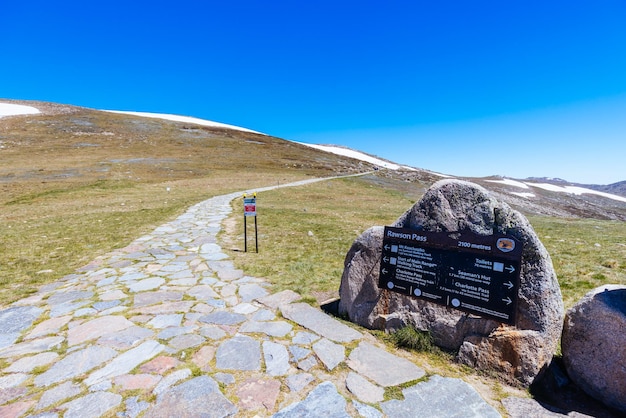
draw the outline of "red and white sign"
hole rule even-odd
[[[256,198],[244,198],[244,216],[256,216]]]

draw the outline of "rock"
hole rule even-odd
[[[119,405],[122,401],[122,396],[108,392],[95,392],[69,402],[60,406],[59,409],[67,409],[63,416],[69,418],[78,418],[90,416],[93,417],[99,417],[103,415],[109,410]]]
[[[113,358],[117,353],[114,349],[106,347],[96,346],[90,346],[82,350],[70,353],[66,357],[52,365],[52,367],[43,373],[36,376],[34,382],[36,386],[50,386],[56,383],[80,376]]]
[[[289,355],[286,347],[280,344],[269,341],[264,341],[262,346],[263,350],[266,368],[266,373],[271,376],[278,376],[287,375],[290,369],[289,360]]]
[[[416,416],[415,412],[419,410],[419,416],[444,418],[458,416],[480,418],[500,418],[501,416],[496,410],[480,397],[478,393],[468,384],[459,379],[445,378],[435,374],[427,381],[402,390],[404,400],[392,400],[381,403],[381,408],[386,415],[392,417],[404,417],[408,418]]]
[[[187,381],[175,387],[158,397],[156,405],[150,408],[144,416],[147,418],[184,417],[194,417],[221,418],[235,415],[239,409],[226,398],[222,394],[217,383],[208,376],[200,376]]]
[[[330,372],[338,365],[345,360],[345,346],[338,344],[336,344],[325,338],[312,345],[313,350],[317,356]]]
[[[273,410],[280,392],[280,387],[281,383],[277,380],[260,378],[260,379],[251,378],[246,381],[237,389],[236,394],[240,400],[238,405],[240,406],[242,410],[252,410],[261,409],[261,411],[265,412]]]
[[[346,388],[357,397],[360,401],[372,404],[383,401],[384,397],[384,389],[370,382],[366,379],[358,374],[353,372],[349,372],[346,378]]]
[[[317,309],[316,309],[305,303],[294,303],[296,304],[283,305],[280,307],[282,315],[286,318],[291,320],[306,328],[335,342],[348,342],[363,338],[362,334]]]
[[[585,392],[606,405],[626,413],[626,350],[626,285],[606,285],[596,288],[588,293],[568,311],[565,318],[562,339],[562,350],[565,367],[571,379]]]
[[[365,342],[361,342],[350,354],[347,364],[353,370],[375,382],[379,385],[385,387],[395,386],[419,379],[425,375],[425,371],[409,361],[403,358],[394,355],[382,349]]]
[[[423,300],[378,288],[378,282],[383,235],[383,227],[375,226],[364,232],[353,244],[346,257],[340,288],[339,314],[347,315],[351,321],[371,329],[393,330],[409,324],[420,330],[431,332],[436,344],[448,350],[456,351],[458,361],[476,368],[493,370],[509,381],[529,385],[544,369],[553,357],[562,329],[563,305],[560,290],[550,257],[526,218],[506,204],[497,200],[485,188],[468,182],[456,180],[443,180],[434,184],[415,205],[399,218],[392,226],[403,228],[435,232],[471,232],[481,235],[490,235],[495,232],[513,236],[523,243],[523,249],[515,327],[506,325]]]
[[[273,415],[272,418],[303,417],[347,418],[350,417],[346,411],[346,401],[337,391],[337,389],[332,382],[325,381],[312,390],[306,398],[302,401],[292,404]]]
[[[242,370],[247,371],[256,370],[260,370],[261,364],[261,350],[259,341],[247,336],[237,335],[235,337],[222,343],[218,348],[216,354],[216,368],[224,370]]]

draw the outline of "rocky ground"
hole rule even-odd
[[[101,417],[241,416],[398,417],[431,416],[496,417],[504,410],[511,416],[565,416],[543,407],[532,399],[510,397],[495,405],[484,400],[472,385],[461,379],[425,375],[425,371],[398,353],[388,351],[365,331],[348,325],[307,304],[298,302],[299,295],[289,291],[274,293],[263,279],[249,276],[234,268],[215,238],[230,210],[229,202],[241,193],[215,197],[191,208],[188,212],[122,249],[96,259],[79,271],[0,311],[0,417]],[[385,389],[403,385],[404,400],[384,400]]]

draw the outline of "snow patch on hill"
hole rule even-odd
[[[485,180],[494,183],[498,183],[524,189],[529,189],[533,187],[553,192],[564,193],[576,195],[587,194],[591,194],[596,195],[626,203],[626,198],[621,196],[577,186],[563,185],[564,186],[547,183],[522,182],[515,180],[505,178],[501,180]],[[526,198],[531,198],[536,196],[533,193],[525,192],[513,192],[509,191],[509,193]]]
[[[494,183],[499,183],[512,186],[517,187],[524,189],[529,189],[529,187],[527,184],[514,180],[506,178],[505,178],[501,180],[486,180],[486,181]]]
[[[0,117],[21,115],[36,114],[42,113],[37,108],[30,106],[16,104],[10,103],[6,103],[0,102]]]
[[[180,122],[197,124],[199,125],[219,128],[230,129],[265,135],[263,133],[233,125],[226,124],[193,117],[169,114],[164,114],[145,112],[125,111],[103,110],[108,112],[122,114],[151,118],[161,119]]]
[[[337,146],[312,144],[298,142],[299,144],[318,149],[327,152],[359,160],[373,164],[380,167],[394,170],[405,169],[405,170],[418,171],[414,168],[400,165],[380,159],[358,151]]]

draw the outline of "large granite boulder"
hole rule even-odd
[[[443,180],[434,184],[415,205],[391,226],[431,232],[472,232],[483,236],[498,233],[512,235],[523,243],[523,251],[515,326],[511,326],[409,296],[378,288],[378,283],[383,236],[383,227],[373,227],[364,232],[353,244],[346,257],[340,288],[339,312],[348,316],[351,321],[372,329],[393,330],[410,324],[421,330],[430,331],[436,344],[446,349],[455,351],[460,362],[477,368],[494,370],[509,381],[530,385],[549,363],[553,356],[561,333],[564,308],[560,290],[550,257],[526,218],[480,186],[459,180]]]
[[[626,413],[626,285],[606,285],[596,288],[588,293],[568,311],[565,317],[561,344],[564,364],[571,379],[585,392],[606,405]]]

